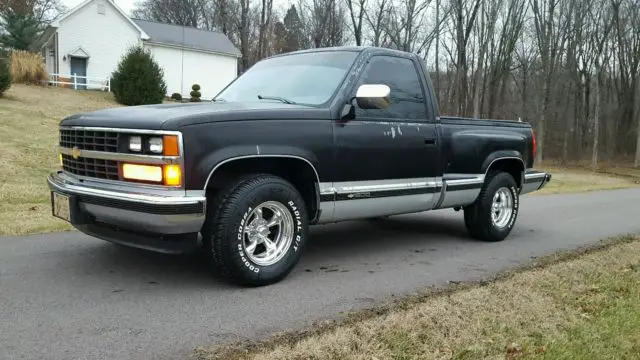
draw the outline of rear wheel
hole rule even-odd
[[[239,285],[256,286],[267,285],[279,281],[288,275],[298,262],[302,249],[307,241],[308,225],[308,218],[303,198],[295,187],[282,178],[270,175],[255,175],[242,178],[225,191],[221,192],[211,205],[203,231],[203,239],[208,256],[227,279]]]
[[[482,189],[475,203],[464,208],[464,216],[465,224],[470,235],[475,238],[480,240],[493,242],[504,240],[512,230],[516,220],[519,208],[519,200],[517,184],[512,176],[506,172],[494,171],[490,171],[488,174]]]

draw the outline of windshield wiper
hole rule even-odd
[[[226,100],[222,98],[213,98],[212,101],[215,102],[226,102]]]
[[[282,97],[270,96],[266,96],[258,95],[258,99],[263,100],[261,99],[271,100],[275,100],[280,101],[287,104],[294,104],[296,103],[292,101],[284,98]]]

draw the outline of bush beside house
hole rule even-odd
[[[191,102],[200,102],[201,100],[201,94],[199,90],[201,89],[200,85],[198,84],[194,84],[192,87],[192,91],[190,92],[191,98]]]
[[[0,59],[0,96],[1,98],[4,93],[4,92],[10,88],[12,80],[11,74],[9,68],[8,62],[4,59]]]
[[[45,61],[41,54],[20,50],[12,50],[10,56],[10,70],[13,83],[20,84],[29,84],[44,85],[49,80],[49,76],[45,68]]]
[[[164,98],[167,90],[163,70],[153,58],[150,53],[140,46],[136,46],[129,49],[119,63],[117,69],[112,75],[111,84],[111,88],[115,98],[118,103],[129,106],[153,104],[161,104]]]

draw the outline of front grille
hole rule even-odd
[[[76,147],[82,150],[100,151],[107,152],[118,152],[118,132],[71,129],[60,129],[60,146],[62,147],[71,148]]]
[[[71,156],[63,154],[62,157],[64,171],[81,176],[112,180],[119,180],[118,171],[118,164],[116,161],[95,159],[91,158],[83,158],[73,159]]]

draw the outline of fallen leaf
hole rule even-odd
[[[445,347],[440,349],[439,350],[440,359],[452,359],[453,357],[453,351],[449,348]]]
[[[513,342],[507,346],[507,353],[511,354],[518,353],[522,352],[522,349],[517,343]]]

